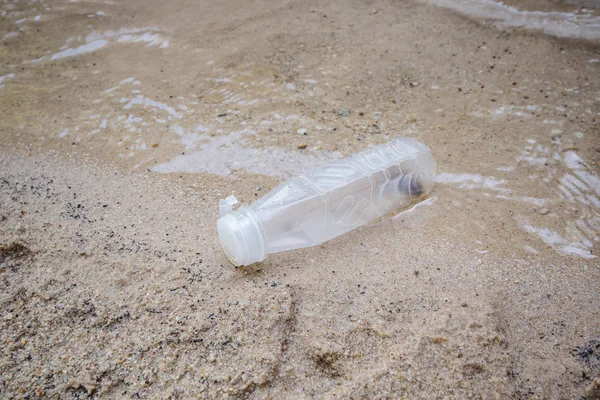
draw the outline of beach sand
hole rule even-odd
[[[0,398],[206,398],[549,399],[600,398],[600,336],[600,37],[594,2],[515,2],[482,11],[471,1],[242,1],[200,2],[139,0],[123,2],[2,2],[0,26],[0,282]],[[222,251],[217,236],[218,200],[232,194],[247,205],[293,174],[401,136],[413,137],[430,146],[438,163],[438,182],[428,201],[391,223],[363,227],[317,247],[271,255],[262,263],[235,269]]]

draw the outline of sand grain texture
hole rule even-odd
[[[254,1],[194,2],[153,0],[103,3],[54,1],[1,4],[0,121],[0,312],[0,398],[269,398],[548,399],[595,398],[600,362],[600,170],[600,48],[595,41],[551,37],[525,28],[502,28],[486,20],[472,20],[426,3],[395,1],[368,2]],[[387,224],[365,227],[317,247],[274,255],[254,266],[233,268],[221,250],[216,233],[217,201],[232,193],[248,204],[290,175],[399,136],[410,136],[429,144],[439,164],[438,184],[427,203]],[[551,3],[543,10],[575,11],[574,3]]]

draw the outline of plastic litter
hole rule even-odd
[[[219,202],[220,218],[217,224],[219,238],[224,251],[233,264],[240,266],[262,261],[270,254],[317,245],[380,218],[395,215],[414,201],[422,198],[433,189],[436,170],[436,163],[428,146],[409,138],[399,138],[384,144],[327,164],[287,180],[249,206],[240,206],[235,212],[232,207],[239,202],[233,195]]]

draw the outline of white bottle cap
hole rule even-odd
[[[246,207],[240,207],[239,211],[232,211],[222,216],[217,223],[217,228],[220,242],[224,251],[233,264],[237,266],[244,265],[249,265],[264,260],[267,255],[264,237],[258,221],[252,211]]]

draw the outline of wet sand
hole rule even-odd
[[[592,394],[592,381],[600,373],[600,79],[600,48],[593,22],[599,13],[588,4],[524,2],[521,10],[580,14],[539,31],[539,13],[511,25],[464,9],[466,2],[278,2],[151,2],[25,2],[0,4],[0,44],[0,277],[5,288],[0,295],[0,398],[8,398],[484,398],[570,399]],[[438,162],[439,180],[429,201],[392,224],[364,227],[318,247],[273,255],[260,264],[234,269],[221,250],[216,233],[217,201],[233,193],[243,204],[252,202],[292,174],[400,136],[414,137],[430,146]]]

